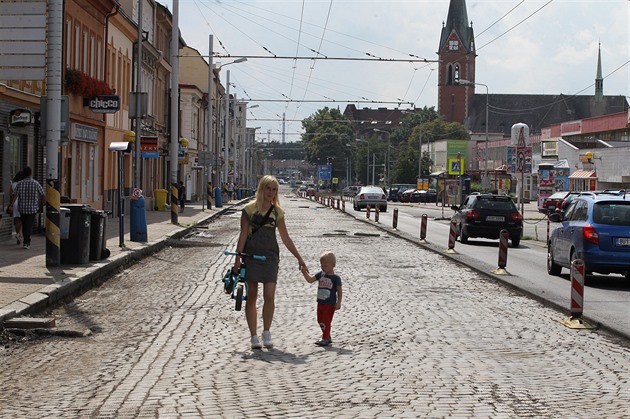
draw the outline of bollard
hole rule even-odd
[[[547,244],[549,243],[550,233],[550,221],[548,217],[547,219],[547,235],[546,240],[547,238],[546,242]]]
[[[585,265],[581,259],[575,259],[571,264],[570,277],[571,275],[571,288],[570,309],[571,317],[562,321],[565,326],[575,329],[589,329],[594,328],[582,319],[583,309],[583,299],[585,275]]]
[[[571,264],[571,293],[570,312],[572,317],[581,317],[583,313],[583,303],[584,281],[584,265],[582,259],[576,259]]]
[[[426,238],[427,222],[428,218],[427,214],[423,214],[421,218],[420,238],[420,239],[422,242],[426,242]]]
[[[448,248],[447,252],[452,253],[456,253],[456,251],[454,250],[456,238],[457,234],[456,233],[457,222],[455,220],[451,220],[450,225],[449,237],[448,242]]]
[[[337,198],[336,205],[337,210],[340,210],[341,203],[339,202],[342,200],[338,199]]]
[[[367,204],[366,209],[366,218],[369,219],[370,219],[370,206],[371,205]]]
[[[392,226],[395,231],[397,229],[398,219],[398,208],[394,208],[392,223]]]
[[[375,209],[375,222],[378,223],[379,223],[379,220],[380,210],[379,206],[376,206]]]
[[[346,213],[345,212],[345,201],[342,201],[342,212]]]
[[[492,272],[499,274],[505,274],[505,268],[507,264],[507,256],[508,248],[509,232],[506,230],[501,230],[500,233],[499,247],[498,264],[498,269]]]

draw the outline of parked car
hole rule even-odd
[[[306,196],[315,196],[316,194],[316,189],[313,187],[308,187],[306,191]]]
[[[411,184],[392,184],[389,189],[388,191],[387,200],[397,202],[400,198],[400,194],[409,189],[415,189],[416,186]]]
[[[308,187],[309,186],[305,184],[301,184],[298,188],[298,192],[307,192]]]
[[[363,186],[355,196],[353,199],[353,207],[356,212],[366,208],[369,203],[372,210],[378,207],[380,212],[387,212],[387,199],[381,187],[377,186]]]
[[[546,213],[552,213],[556,211],[556,209],[560,209],[562,202],[566,196],[571,192],[567,191],[559,191],[552,194],[543,200],[539,208],[539,212]]]
[[[415,188],[411,188],[407,189],[401,193],[399,191],[399,195],[398,200],[401,202],[412,202],[412,200],[413,194],[418,190]]]
[[[411,202],[425,203],[430,202],[436,202],[437,192],[435,189],[429,189],[427,190],[415,190],[411,198]]]
[[[499,239],[501,230],[507,230],[513,247],[519,247],[523,227],[522,223],[523,217],[510,197],[505,195],[489,194],[472,194],[467,196],[461,206],[451,206],[455,213],[452,218],[456,223],[456,233],[462,244],[467,243],[469,238],[478,238]]]
[[[550,221],[560,223],[558,227],[553,230],[549,238],[547,260],[547,270],[550,275],[560,275],[562,268],[570,269],[572,261],[576,259],[582,259],[587,274],[597,273],[604,274],[617,273],[625,275],[626,279],[630,279],[630,193],[621,195],[604,192],[595,192],[591,193],[582,193],[576,197],[564,213],[554,213],[549,216]]]

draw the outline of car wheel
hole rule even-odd
[[[549,244],[548,248],[547,259],[547,271],[549,275],[557,276],[561,276],[560,275],[562,268],[562,267],[556,264],[553,260],[553,253],[552,248]]]
[[[520,243],[520,237],[515,237],[511,239],[512,245],[512,247],[516,248],[519,247]]]
[[[461,227],[460,229],[461,231],[460,242],[463,244],[467,244],[469,239],[469,237],[465,229],[466,228]]]

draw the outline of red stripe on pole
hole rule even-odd
[[[499,247],[498,266],[501,269],[505,269],[507,262],[508,242],[509,234],[507,230],[501,230],[500,235]]]
[[[421,218],[421,224],[420,235],[420,239],[423,240],[426,238],[427,222],[428,218],[427,214],[423,214]]]
[[[456,231],[457,222],[455,220],[451,220],[450,225],[449,237],[448,244],[448,249],[454,249],[455,245],[456,237],[457,236]]]
[[[579,317],[583,314],[584,275],[585,267],[583,261],[579,259],[572,261],[571,268],[571,305],[570,307],[571,315]]]
[[[371,205],[367,204],[366,209],[366,218],[369,219],[370,219],[370,206]]]
[[[393,218],[393,229],[397,229],[398,219],[398,208],[396,208],[394,209]]]

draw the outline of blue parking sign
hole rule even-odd
[[[332,177],[331,173],[332,171],[331,165],[319,165],[318,168],[318,178],[322,180],[325,180],[330,181]]]

